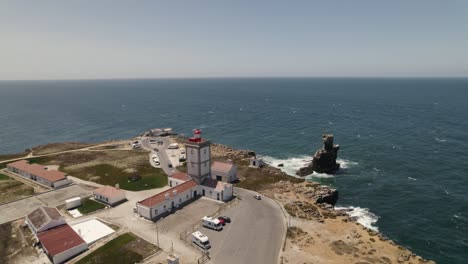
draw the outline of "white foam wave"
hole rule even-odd
[[[365,227],[378,232],[378,227],[374,224],[378,221],[379,217],[371,212],[370,212],[368,208],[364,208],[351,206],[347,207],[340,207],[336,206],[334,210],[345,210],[348,215],[356,219],[356,221]]]
[[[416,178],[408,177],[409,180],[416,181],[417,179]]]
[[[338,163],[340,164],[340,168],[346,169],[359,165],[359,163],[345,159],[339,159],[338,157],[337,162]]]
[[[280,169],[289,175],[295,176],[297,171],[301,168],[307,166],[312,161],[312,157],[303,155],[305,156],[294,157],[286,159],[280,159],[269,156],[262,156],[263,160],[269,165]],[[358,165],[358,163],[345,159],[337,159],[337,162],[340,163],[341,172],[347,169]],[[313,174],[307,176],[307,177],[322,178],[330,178],[334,177],[334,175],[322,173],[318,173],[314,172]],[[283,166],[279,167],[280,164],[283,164]]]
[[[313,172],[312,174],[305,177],[306,179],[319,178],[332,178],[335,176],[332,174],[321,173]]]
[[[286,159],[279,159],[269,156],[262,156],[263,160],[268,164],[271,166],[281,169],[281,170],[289,175],[295,176],[297,171],[301,168],[307,166],[311,161],[311,157],[307,156],[303,156],[290,158]],[[283,167],[279,167],[277,166],[283,163]]]
[[[445,142],[448,140],[444,139],[435,138],[435,140],[438,142],[442,142],[440,143]]]

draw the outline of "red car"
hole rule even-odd
[[[220,224],[224,226],[226,223],[226,222],[222,217],[218,217],[218,219],[220,222]]]

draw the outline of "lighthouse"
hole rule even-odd
[[[191,178],[195,180],[200,184],[207,178],[210,178],[211,174],[210,145],[211,144],[209,141],[202,138],[202,131],[199,129],[195,129],[193,133],[193,137],[191,137],[185,142],[186,150],[186,155],[187,173]]]

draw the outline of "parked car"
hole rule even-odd
[[[223,220],[227,223],[231,223],[231,219],[229,217],[225,216],[219,216],[218,219]]]
[[[150,142],[149,140],[150,144],[156,144],[156,140],[150,140]]]
[[[221,225],[224,226],[226,223],[226,221],[222,218],[218,217],[218,219]]]
[[[159,151],[158,148],[154,148],[154,151],[158,152]]]
[[[156,166],[159,166],[160,164],[160,162],[158,161],[154,161]]]
[[[256,193],[253,197],[258,200],[261,200],[261,196],[257,194]]]

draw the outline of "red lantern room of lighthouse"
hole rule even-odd
[[[194,136],[190,138],[189,139],[190,142],[201,142],[202,140],[201,135],[202,131],[199,129],[195,129],[194,132]]]

